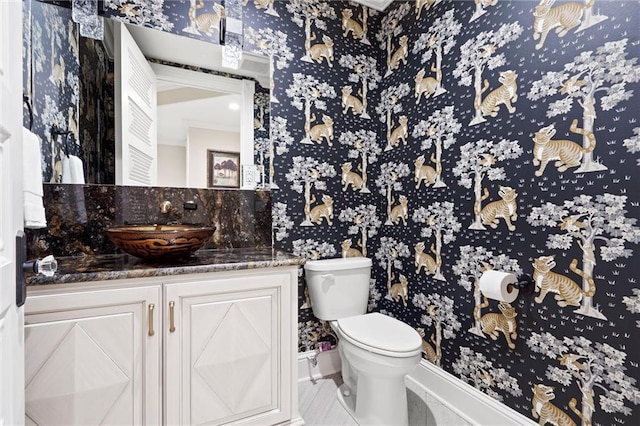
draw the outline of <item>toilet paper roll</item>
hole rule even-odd
[[[488,298],[511,303],[517,298],[519,291],[512,284],[517,284],[517,278],[514,274],[506,272],[493,270],[490,270],[483,273],[479,280],[480,290],[483,295]]]

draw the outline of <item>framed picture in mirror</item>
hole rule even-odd
[[[210,188],[240,188],[240,156],[239,152],[232,152],[211,150],[207,150],[207,186]]]

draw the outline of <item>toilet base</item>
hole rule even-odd
[[[357,422],[357,419],[355,415],[355,399],[349,390],[345,383],[339,386],[336,392],[338,401],[348,414]]]

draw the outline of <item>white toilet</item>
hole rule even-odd
[[[338,389],[338,400],[360,425],[408,425],[408,411],[404,376],[412,371],[420,361],[422,344],[420,335],[408,325],[398,320],[379,313],[366,314],[369,295],[369,285],[372,261],[368,258],[355,257],[309,261],[305,265],[305,275],[314,314],[317,318],[329,321],[339,340],[338,348],[342,364],[343,385]]]

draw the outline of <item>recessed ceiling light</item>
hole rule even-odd
[[[240,107],[238,103],[234,102],[232,102],[229,104],[229,108],[232,110],[239,110]]]

